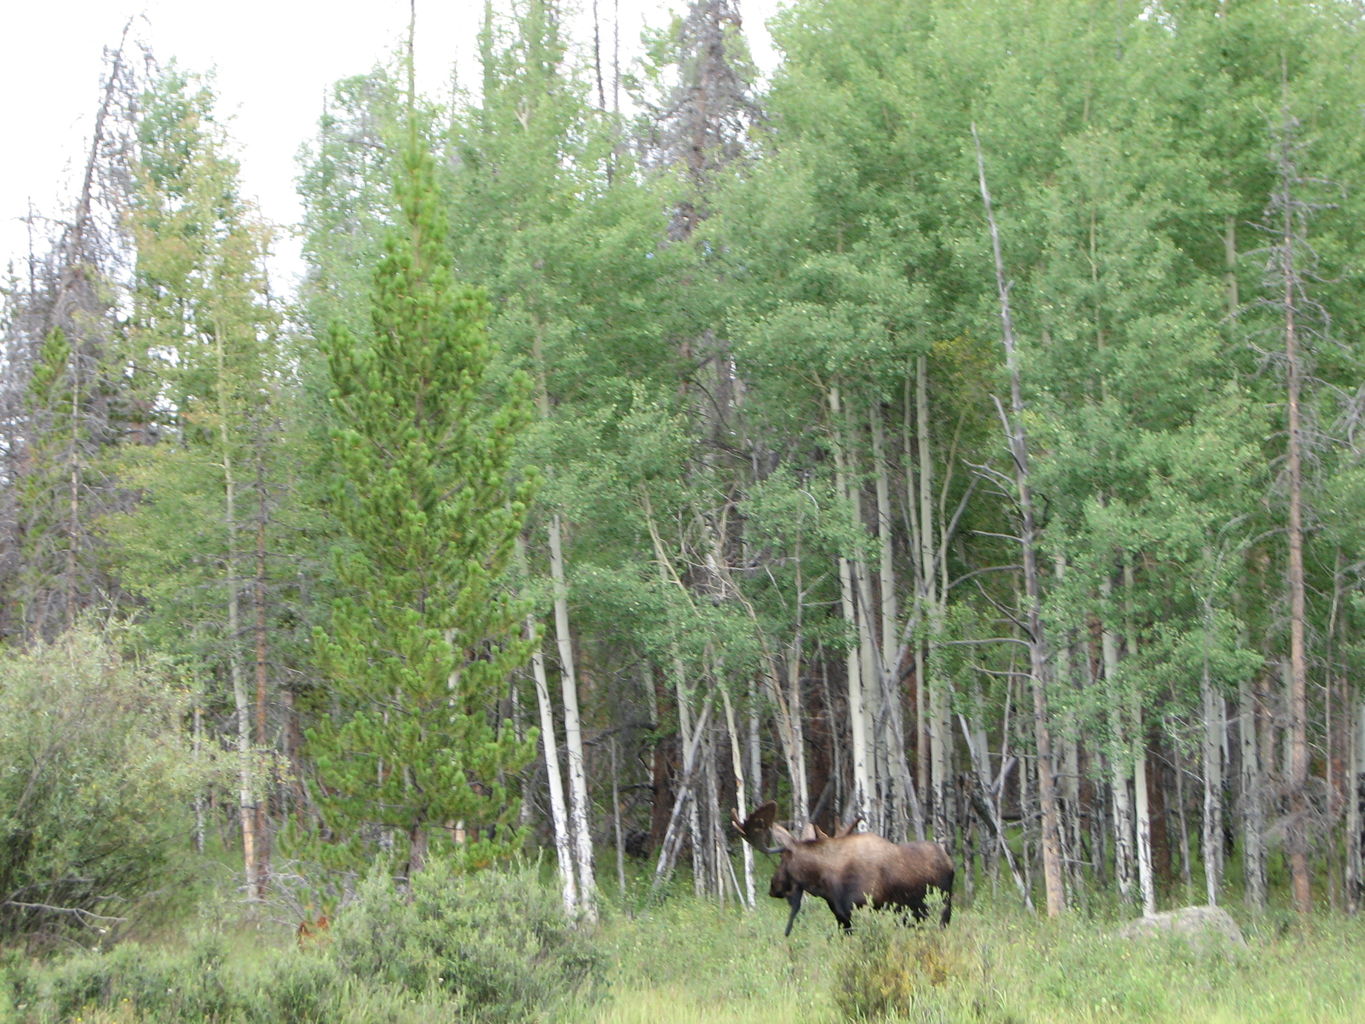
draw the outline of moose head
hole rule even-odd
[[[770,801],[757,808],[742,822],[732,815],[732,824],[746,842],[765,852],[779,854],[779,862],[770,884],[769,896],[787,899],[791,908],[785,932],[789,936],[805,892],[825,899],[842,928],[850,931],[852,908],[869,904],[875,908],[890,906],[908,909],[916,920],[924,920],[929,912],[924,900],[929,889],[939,890],[943,898],[941,925],[950,923],[954,868],[944,849],[934,842],[895,843],[875,834],[854,832],[857,819],[831,836],[808,824],[799,838],[775,821],[777,804]]]

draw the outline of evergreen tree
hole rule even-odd
[[[496,705],[512,673],[526,665],[532,645],[521,634],[526,609],[498,587],[525,515],[530,485],[512,480],[508,463],[530,414],[529,394],[519,378],[505,398],[489,407],[487,379],[492,352],[485,326],[488,305],[481,291],[457,285],[447,245],[445,212],[436,188],[434,158],[420,147],[415,117],[397,167],[394,220],[374,275],[369,330],[360,336],[339,323],[326,339],[336,472],[331,495],[344,534],[334,551],[338,590],[329,629],[316,634],[318,659],[327,679],[334,711],[307,733],[320,784],[319,805],[328,841],[318,848],[327,861],[354,868],[374,853],[376,841],[412,874],[422,869],[433,833],[452,829],[460,840],[453,852],[465,866],[479,866],[517,848],[515,774],[533,756],[533,739],[519,739]]]

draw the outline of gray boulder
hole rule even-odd
[[[1237,946],[1245,946],[1245,940],[1237,923],[1223,908],[1215,906],[1188,906],[1129,921],[1122,925],[1115,934],[1120,938],[1135,939],[1153,935],[1175,934],[1187,938],[1192,945],[1203,948],[1225,942]]]

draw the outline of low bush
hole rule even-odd
[[[920,1021],[955,1020],[962,1005],[980,1001],[984,978],[982,958],[970,936],[933,925],[905,926],[896,914],[859,909],[854,915],[854,930],[836,950],[833,965],[833,1001],[846,1019],[870,1020],[908,1015]]]
[[[59,958],[31,959],[14,951],[0,959],[0,1020],[32,1024],[56,1024],[77,1021],[129,1024],[178,1024],[189,1021],[217,1024],[425,1024],[431,1020],[518,1021],[549,1019],[571,1003],[581,1006],[596,990],[606,964],[590,937],[567,925],[557,896],[529,867],[459,876],[436,862],[405,891],[384,875],[371,875],[329,930],[329,941],[301,950],[292,941],[273,949],[256,942],[233,947],[222,929],[202,931],[174,950],[125,941],[109,951],[78,951]]]
[[[383,874],[372,874],[360,887],[355,902],[345,909],[332,927],[333,954],[344,974],[376,979],[410,992],[440,991],[461,999],[480,1021],[524,1020],[598,983],[605,962],[589,938],[568,924],[557,896],[530,867],[459,875],[437,860],[417,876],[406,892]]]

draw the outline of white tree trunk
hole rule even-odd
[[[1143,724],[1142,701],[1140,692],[1134,687],[1129,699],[1130,726],[1135,747],[1134,764],[1134,781],[1136,812],[1138,867],[1140,889],[1144,915],[1155,914],[1155,886],[1151,842],[1151,822],[1147,767],[1147,746]],[[1128,652],[1137,652],[1139,644],[1128,600],[1136,588],[1131,559],[1125,554],[1123,560],[1124,597],[1125,605],[1124,623]]]
[[[227,402],[228,386],[224,347],[224,329],[220,323],[213,332],[217,367],[219,437],[224,483],[224,511],[226,542],[227,654],[237,724],[238,806],[242,832],[246,898],[251,902],[263,898],[257,831],[257,804],[251,736],[252,707],[247,691],[239,646],[241,626],[240,601],[236,577],[238,558],[237,550],[236,485],[231,447],[231,417]]]
[[[695,804],[694,783],[695,766],[704,731],[708,725],[711,707],[710,696],[703,700],[698,721],[684,749],[683,768],[655,871],[652,887],[656,892],[662,886],[672,872],[683,833],[685,812],[689,805]],[[695,825],[693,825],[693,842],[697,841]]]
[[[1072,900],[1084,899],[1086,886],[1083,875],[1080,797],[1080,737],[1078,736],[1074,712],[1068,711],[1063,719],[1061,736],[1059,740],[1060,752],[1059,792],[1061,802],[1062,830],[1069,868],[1067,874],[1071,882]],[[1056,651],[1057,675],[1060,685],[1067,689],[1073,689],[1076,683],[1071,647],[1074,638],[1068,636],[1058,640]],[[1060,583],[1066,576],[1066,563],[1064,557],[1057,555],[1054,561],[1054,574]]]
[[[949,684],[935,668],[937,661],[935,647],[942,638],[946,595],[946,567],[936,555],[938,547],[937,539],[945,532],[935,511],[931,436],[928,409],[927,359],[920,355],[916,361],[915,385],[918,456],[918,543],[921,572],[919,591],[923,615],[929,626],[928,648],[921,662],[924,673],[920,682],[926,693],[927,735],[929,751],[929,784],[935,837],[942,841],[949,841],[951,828],[947,809],[948,794],[952,785],[949,772],[952,733],[951,729]]]
[[[1214,688],[1206,661],[1201,674],[1201,699],[1204,715],[1203,744],[1203,809],[1202,848],[1207,904],[1212,906],[1218,903],[1223,871],[1222,739],[1225,729],[1223,700]]]
[[[1118,640],[1113,630],[1106,621],[1101,631],[1101,654],[1107,694],[1106,708],[1110,726],[1112,745],[1110,759],[1115,849],[1115,877],[1121,901],[1126,904],[1134,902],[1134,881],[1137,874],[1135,840],[1136,830],[1129,784],[1132,777],[1134,740],[1129,733],[1126,713],[1127,699],[1118,692],[1119,680]],[[1100,583],[1101,594],[1107,607],[1112,603],[1112,584],[1107,575]]]
[[[854,812],[868,822],[872,821],[871,790],[865,722],[864,691],[861,668],[861,644],[850,645],[846,658],[846,667],[851,760],[853,788],[852,801]],[[828,397],[831,411],[831,428],[836,440],[834,445],[836,482],[836,493],[847,500],[849,493],[846,462],[842,440],[842,409],[838,386],[831,386]],[[845,622],[853,631],[858,629],[855,565],[849,557],[840,554],[838,561],[842,614]]]
[[[898,641],[899,620],[889,468],[887,460],[884,424],[879,402],[872,401],[870,415],[873,459],[875,476],[876,521],[879,546],[877,586],[880,603],[880,645],[877,651],[876,678],[879,682],[880,724],[878,743],[883,754],[885,787],[888,798],[888,811],[883,817],[882,834],[899,839],[907,834],[910,823],[911,794],[905,750],[902,705],[899,688],[900,645]]]
[[[1266,901],[1265,855],[1264,838],[1264,778],[1261,753],[1257,730],[1256,702],[1252,683],[1243,680],[1239,685],[1239,726],[1242,770],[1241,787],[1242,792],[1244,896],[1247,906],[1255,910],[1264,909]]]
[[[578,906],[576,871],[573,856],[573,846],[561,774],[553,709],[550,697],[543,651],[538,643],[532,653],[532,667],[539,712],[542,749],[546,767],[553,835],[560,878],[562,899],[566,913],[571,919],[577,916]]]
[[[561,883],[561,896],[566,914],[571,920],[577,916],[577,886],[572,843],[558,749],[554,711],[550,695],[544,653],[538,638],[532,650],[531,663],[539,716],[542,752],[546,769],[552,831]],[[516,541],[516,555],[524,576],[528,568],[524,540],[519,536]],[[535,639],[537,630],[534,618],[528,615],[526,626],[528,636]]]
[[[1037,766],[1042,856],[1048,917],[1060,916],[1065,905],[1061,848],[1047,693],[1050,676],[1047,642],[1042,615],[1041,579],[1037,562],[1037,526],[1034,514],[1028,442],[1023,422],[1022,383],[1009,298],[1010,285],[1005,272],[998,229],[993,214],[979,139],[973,125],[980,189],[991,238],[1002,327],[1002,338],[1010,384],[1010,410],[1004,418],[1009,448],[1014,467],[1020,517],[1023,572]]]
[[[1136,751],[1134,759],[1134,779],[1138,870],[1143,913],[1149,916],[1156,913],[1155,890],[1151,843],[1151,823],[1147,771],[1146,745],[1139,736],[1136,741]]]
[[[742,821],[747,815],[748,799],[744,768],[744,760],[732,704],[728,693],[722,688],[721,693],[726,722],[731,742],[731,755],[736,796],[735,809],[738,819]],[[744,882],[740,897],[748,908],[753,909],[756,904],[755,893],[753,847],[748,843],[741,843],[744,872]]]
[[[550,563],[554,597],[554,614],[564,710],[565,740],[570,797],[570,826],[577,877],[579,915],[590,923],[597,921],[596,893],[586,777],[576,675],[569,623],[567,593],[562,546],[562,527],[557,512],[551,519],[549,530]]]

